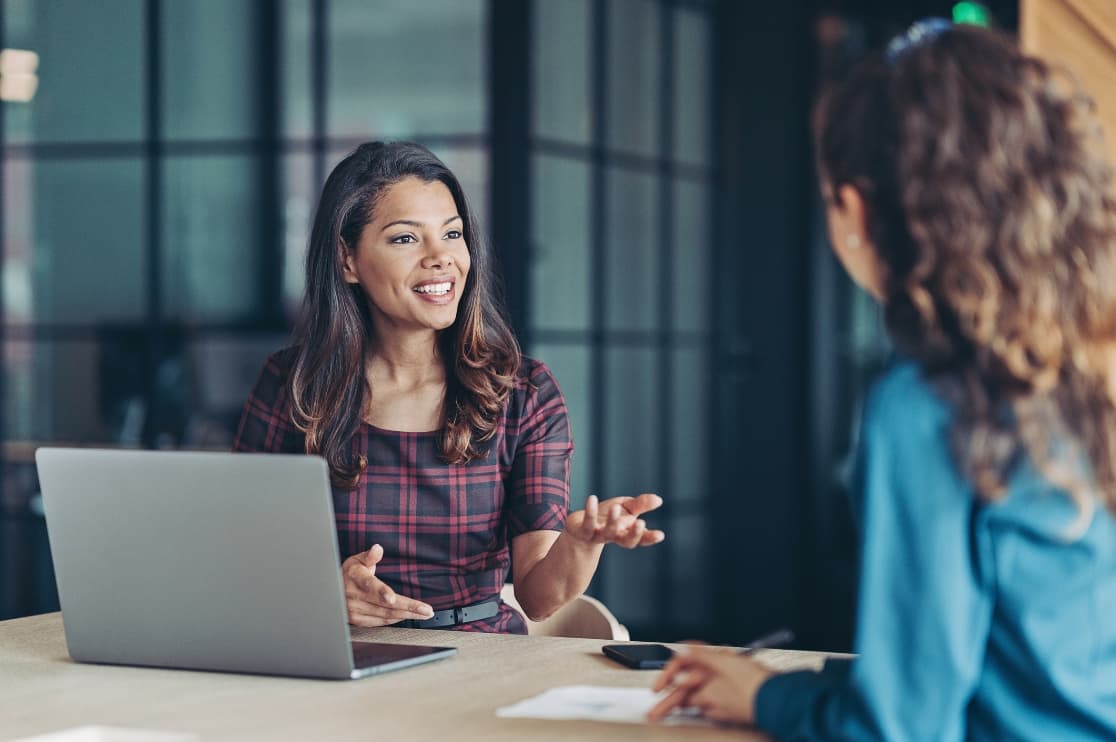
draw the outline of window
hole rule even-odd
[[[651,0],[535,0],[532,7],[531,169],[532,175],[529,327],[532,353],[551,365],[569,400],[575,439],[571,497],[576,508],[592,493],[604,498],[657,490],[668,496],[664,511],[648,518],[670,534],[665,544],[643,554],[607,549],[593,589],[637,636],[643,626],[659,635],[693,635],[704,630],[702,612],[678,612],[676,595],[702,595],[709,577],[700,569],[681,570],[702,554],[709,495],[705,461],[712,339],[709,325],[712,254],[708,225],[711,208],[711,11],[702,4]]]

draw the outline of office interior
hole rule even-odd
[[[608,549],[591,590],[639,640],[742,642],[779,626],[793,627],[801,647],[839,651],[851,648],[857,541],[844,496],[858,400],[890,354],[876,308],[844,276],[827,245],[810,149],[809,113],[815,94],[857,57],[920,17],[963,14],[1014,33],[1020,25],[1017,2],[732,0],[0,0],[0,313],[0,620],[59,609],[32,453],[43,444],[227,450],[243,403],[266,355],[285,344],[303,290],[302,262],[319,187],[335,162],[366,139],[413,139],[431,147],[459,176],[499,257],[508,310],[525,352],[551,365],[567,397],[575,440],[571,500],[657,491],[666,503],[650,520],[668,539],[651,550]]]

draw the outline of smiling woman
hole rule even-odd
[[[658,496],[619,497],[600,503],[590,496],[583,511],[569,513],[569,465],[573,447],[565,402],[547,366],[523,356],[492,290],[491,255],[481,239],[458,179],[431,153],[417,144],[373,142],[359,147],[333,170],[323,189],[308,250],[306,297],[294,345],[269,358],[246,405],[234,446],[235,450],[319,454],[329,463],[350,623],[365,626],[405,623],[419,627],[527,633],[519,613],[498,599],[512,564],[516,597],[530,619],[541,620],[584,592],[607,542],[631,548],[660,542],[665,534],[648,529],[640,516],[662,503]]]

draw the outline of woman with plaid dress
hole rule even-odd
[[[569,466],[573,448],[565,403],[552,373],[542,362],[523,357],[493,291],[492,258],[478,231],[457,178],[430,152],[417,144],[372,142],[361,146],[335,167],[324,187],[310,239],[304,308],[292,346],[269,357],[245,407],[234,446],[239,451],[320,454],[329,464],[350,624],[358,626],[401,625],[481,631],[527,633],[519,613],[499,601],[499,592],[512,566],[516,598],[532,620],[546,618],[586,589],[606,542],[633,548],[663,541],[663,532],[648,529],[641,515],[662,503],[655,494],[586,501],[585,510],[569,513]]]

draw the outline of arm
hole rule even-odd
[[[519,439],[506,485],[509,501],[507,509],[516,598],[531,620],[542,620],[585,591],[594,573],[604,544],[612,541],[630,547],[662,541],[663,533],[648,530],[639,515],[660,505],[661,500],[655,495],[614,498],[598,504],[596,497],[588,497],[585,510],[569,514],[569,467],[573,449],[566,406],[556,382],[546,367],[540,363],[531,374],[531,383],[522,410],[509,411],[508,427]]]
[[[773,678],[760,689],[757,700],[757,724],[781,737],[802,738],[962,739],[965,735],[965,709],[979,679],[993,605],[976,565],[989,559],[986,536],[973,527],[979,513],[975,494],[957,470],[948,446],[949,412],[909,365],[890,374],[873,394],[867,407],[855,486],[862,498],[863,542],[856,650],[858,655],[847,683],[820,687],[799,674]]]
[[[975,566],[990,558],[986,537],[972,527],[979,514],[974,494],[956,471],[947,444],[948,414],[909,367],[887,378],[871,399],[865,417],[855,489],[862,495],[863,543],[855,661],[850,672],[792,673],[763,678],[741,708],[754,711],[754,718],[738,719],[752,722],[781,739],[808,740],[928,739],[957,740],[965,736],[965,710],[980,675],[992,609],[991,600]],[[744,658],[736,657],[710,678],[744,680],[766,671]]]

